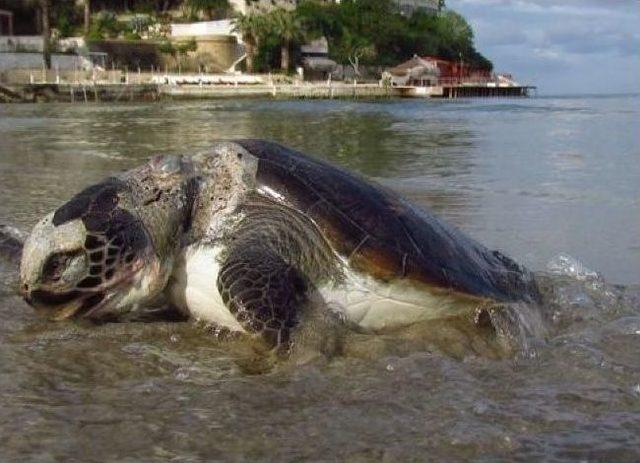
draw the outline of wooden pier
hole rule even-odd
[[[476,85],[457,85],[453,86],[443,86],[441,98],[463,98],[484,97],[488,98],[495,97],[525,97],[529,96],[529,92],[537,88],[533,86],[498,86]]]
[[[393,87],[399,91],[399,96],[406,98],[479,98],[504,97],[526,97],[530,96],[531,91],[535,91],[536,87],[532,86],[491,86],[478,84],[480,85],[448,85],[425,87],[416,87],[412,86],[398,87]]]

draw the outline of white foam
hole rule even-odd
[[[552,274],[569,276],[579,280],[595,280],[600,279],[600,275],[595,271],[588,268],[581,262],[577,259],[567,254],[561,253],[550,260],[546,267]]]

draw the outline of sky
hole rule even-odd
[[[608,93],[640,93],[640,0],[446,0],[447,7],[461,13],[473,27],[477,49],[492,61],[496,72],[510,72],[520,83],[538,86],[540,95]]]

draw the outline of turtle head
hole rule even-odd
[[[21,290],[26,301],[48,317],[57,320],[69,318],[114,318],[152,299],[162,291],[168,277],[168,271],[163,269],[162,256],[154,245],[152,237],[136,209],[133,194],[127,183],[117,178],[112,178],[85,189],[55,211],[44,218],[36,225],[24,245],[20,270]]]

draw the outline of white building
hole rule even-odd
[[[263,12],[268,11],[274,8],[295,9],[302,0],[229,0],[229,2],[235,10],[240,13],[245,14],[258,11]],[[327,3],[339,3],[339,0],[322,0]]]
[[[245,14],[257,11],[268,11],[274,8],[294,9],[302,0],[229,0],[234,10],[240,13]],[[438,12],[440,0],[395,0],[399,9],[402,14],[410,15],[419,10],[430,12]],[[326,3],[340,3],[340,0],[322,0]]]
[[[392,86],[399,86],[430,87],[437,85],[440,74],[437,64],[434,61],[422,59],[415,54],[413,58],[393,68],[389,69],[383,73],[383,78],[389,79]]]
[[[401,13],[406,15],[410,15],[419,10],[427,12],[432,12],[434,13],[439,11],[439,0],[396,0]]]

